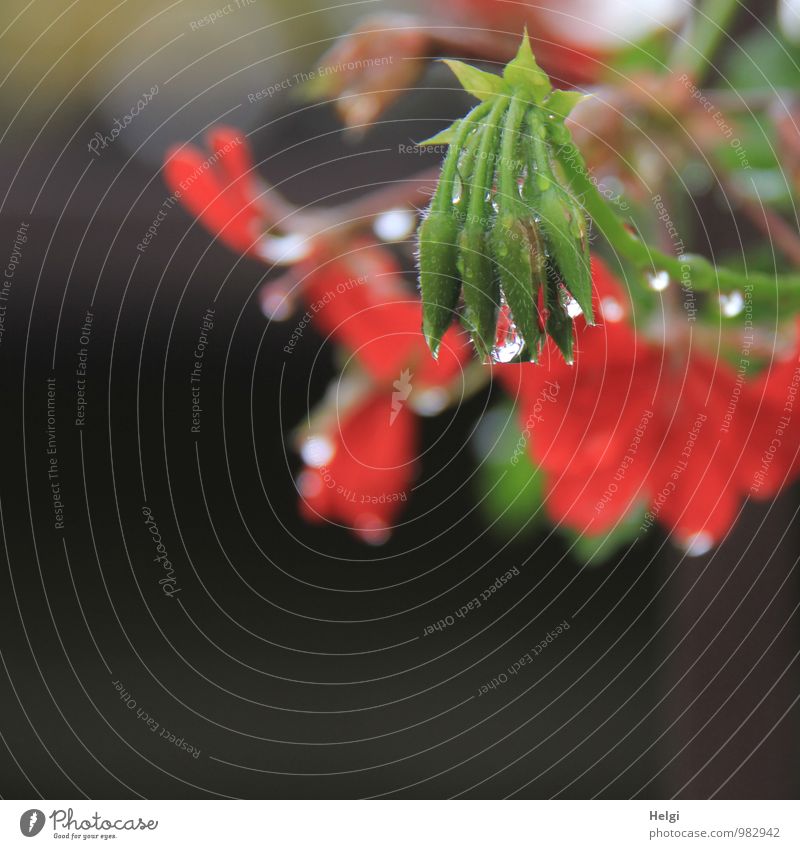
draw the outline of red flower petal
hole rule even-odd
[[[389,252],[382,248],[364,244],[348,254],[316,267],[309,273],[305,283],[305,295],[317,326],[324,332],[330,334],[353,354],[377,382],[395,381],[402,370],[411,369],[418,385],[438,385],[447,383],[459,373],[471,350],[467,337],[452,327],[445,336],[438,362],[431,357],[421,332],[421,303],[409,291],[402,279],[399,266]]]
[[[376,543],[384,541],[408,498],[408,491],[416,471],[417,435],[417,420],[406,403],[399,402],[389,394],[380,393],[374,395],[349,414],[341,424],[338,432],[329,436],[333,455],[327,464],[318,468],[305,468],[298,480],[302,514],[307,518],[325,519],[342,524],[369,542]]]
[[[164,168],[165,180],[172,192],[191,213],[197,217],[208,230],[216,235],[230,248],[240,253],[251,252],[261,229],[261,221],[255,210],[242,200],[242,193],[235,183],[233,188],[226,177],[221,180],[212,158],[205,157],[199,149],[189,144],[168,150]]]

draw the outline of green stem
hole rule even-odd
[[[727,34],[727,30],[741,4],[741,0],[700,0],[689,23],[687,32],[677,38],[668,65],[675,72],[686,73],[696,84],[700,82],[723,36]]]
[[[784,289],[800,292],[800,274],[788,274],[784,275],[737,271],[714,265],[703,257],[695,255],[671,256],[653,248],[629,231],[598,190],[586,171],[582,158],[573,142],[560,149],[558,158],[573,189],[602,235],[621,256],[642,270],[660,271],[664,270],[683,285],[698,291],[729,291],[740,288],[746,284],[769,290]]]

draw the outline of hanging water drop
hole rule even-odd
[[[573,319],[582,315],[584,312],[574,297],[570,297],[564,305],[565,310],[568,316]]]
[[[323,481],[319,472],[314,471],[304,470],[298,477],[296,481],[297,492],[305,499],[312,499],[318,497],[323,490]]]
[[[393,209],[378,215],[373,222],[373,229],[377,237],[386,242],[393,242],[405,239],[413,232],[416,226],[416,215],[408,209]]]
[[[670,283],[670,278],[668,272],[662,270],[654,273],[648,273],[647,278],[649,287],[654,291],[660,292],[666,290]]]
[[[506,364],[512,362],[522,351],[524,347],[524,340],[518,333],[514,325],[511,325],[505,333],[502,339],[498,339],[498,344],[492,349],[491,356],[492,361],[499,364]]]
[[[707,532],[702,531],[692,535],[679,543],[688,557],[699,557],[709,552],[714,546],[715,542],[713,537]]]
[[[321,435],[309,437],[303,444],[300,451],[303,461],[308,465],[315,468],[319,468],[329,463],[335,453],[335,447],[333,443],[327,436]]]
[[[727,294],[720,294],[719,297],[720,310],[725,317],[732,318],[737,316],[743,311],[745,304],[743,296],[738,290]]]
[[[582,315],[583,311],[577,301],[562,283],[558,285],[558,294],[559,302],[568,316],[573,319]]]
[[[621,304],[613,297],[605,296],[600,303],[601,311],[604,319],[609,322],[615,323],[621,321],[624,317],[624,310]]]
[[[457,170],[453,180],[451,199],[452,204],[456,205],[460,203],[463,195],[463,183],[460,175]]]
[[[307,258],[311,250],[311,240],[303,234],[290,233],[283,236],[266,235],[257,243],[256,252],[270,263],[285,265],[292,265]]]
[[[386,543],[389,539],[391,535],[391,529],[377,516],[371,513],[366,513],[361,515],[356,519],[353,529],[357,536],[361,538],[363,542],[373,546],[380,546]]]
[[[295,285],[293,279],[280,278],[265,285],[262,289],[259,297],[261,309],[264,315],[272,321],[284,321],[291,317],[297,307]]]
[[[412,409],[419,415],[427,417],[432,417],[437,415],[443,411],[447,406],[449,398],[446,390],[442,387],[429,387],[418,391],[412,394],[410,401]]]

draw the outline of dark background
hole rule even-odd
[[[255,296],[265,270],[220,247],[178,207],[171,211],[143,256],[135,248],[168,194],[158,170],[168,143],[193,137],[219,114],[248,131],[263,172],[295,201],[305,202],[418,167],[395,148],[459,112],[461,103],[416,93],[357,146],[342,140],[330,109],[289,103],[247,104],[246,93],[281,78],[321,51],[344,24],[322,22],[318,43],[298,25],[283,25],[269,43],[232,44],[180,78],[180,93],[160,95],[159,111],[95,159],[85,144],[136,99],[101,100],[122,74],[92,53],[94,87],[40,54],[43,85],[27,103],[37,78],[22,76],[7,100],[3,142],[0,260],[10,254],[19,223],[31,224],[11,292],[0,356],[3,566],[0,572],[0,792],[5,797],[292,797],[415,796],[794,797],[799,793],[796,492],[769,506],[748,506],[734,533],[712,555],[686,560],[655,532],[599,568],[575,559],[561,538],[543,529],[510,542],[489,530],[476,504],[467,439],[489,396],[482,395],[424,426],[427,446],[422,481],[394,538],[381,550],[366,548],[338,529],[307,526],[297,517],[293,479],[299,463],[286,436],[335,374],[331,351],[309,332],[291,359],[281,352],[292,323],[267,329]],[[216,297],[216,322],[204,369],[202,434],[190,434],[189,374],[203,313]],[[57,378],[56,438],[66,522],[64,532],[54,529],[47,473],[46,379]],[[443,632],[422,637],[425,627],[453,612],[514,565],[521,573],[481,609]],[[75,428],[75,372],[82,322],[91,304],[95,316],[89,349],[87,424]],[[477,698],[477,691],[566,618],[572,627],[508,684]],[[180,594],[165,598],[141,508],[151,508],[175,568]],[[137,94],[187,64],[166,50],[173,67],[145,65],[125,85]],[[250,77],[208,91],[206,81],[244,64],[242,49],[262,58]],[[196,759],[149,730],[137,707],[201,752]],[[143,58],[172,35],[155,21],[136,42]],[[291,50],[295,66],[272,68],[276,42]],[[121,681],[137,708],[126,708],[114,684]],[[176,33],[197,15],[186,11]]]

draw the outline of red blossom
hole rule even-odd
[[[207,132],[208,153],[191,144],[176,145],[167,152],[164,165],[164,179],[174,195],[212,233],[235,252],[259,256],[262,246],[262,236],[273,225],[280,210],[280,201],[276,206],[273,192],[268,202],[267,189],[255,173],[250,146],[242,133],[233,128],[218,126]]]
[[[408,493],[417,470],[418,421],[407,404],[394,404],[391,394],[377,392],[351,411],[338,424],[335,432],[319,439],[313,450],[313,465],[307,465],[298,478],[301,512],[307,520],[338,522],[371,544],[381,544],[388,538],[392,525],[408,499]]]
[[[421,303],[401,277],[401,268],[390,252],[365,240],[353,242],[347,253],[316,265],[307,264],[309,269],[303,282],[303,292],[317,326],[322,332],[330,335],[353,354],[363,368],[379,383],[394,380],[403,369],[411,369],[417,386],[444,385],[459,375],[463,363],[472,355],[468,336],[453,326],[446,335],[438,361],[431,358],[421,332]]]
[[[302,288],[317,327],[348,349],[380,389],[336,425],[336,431],[310,437],[304,453],[310,461],[298,479],[302,513],[307,519],[339,522],[373,545],[387,540],[391,526],[408,497],[408,489],[415,473],[418,423],[412,408],[419,393],[430,387],[445,387],[458,377],[471,351],[467,335],[451,328],[445,336],[438,361],[431,358],[421,332],[421,305],[402,280],[398,263],[387,250],[364,241],[354,243],[350,252],[310,269]]]
[[[732,526],[744,497],[771,497],[798,471],[797,446],[800,438],[800,408],[792,410],[800,379],[799,354],[766,370],[758,380],[747,379],[729,365],[696,348],[681,352],[678,345],[657,345],[636,335],[625,318],[627,295],[602,262],[592,260],[597,312],[603,318],[598,329],[577,322],[576,366],[568,367],[549,344],[541,365],[498,366],[505,389],[520,398],[520,418],[531,456],[547,475],[546,506],[551,517],[581,533],[595,535],[608,531],[636,505],[647,509],[642,530],[657,520],[694,552],[704,551],[720,540]]]

